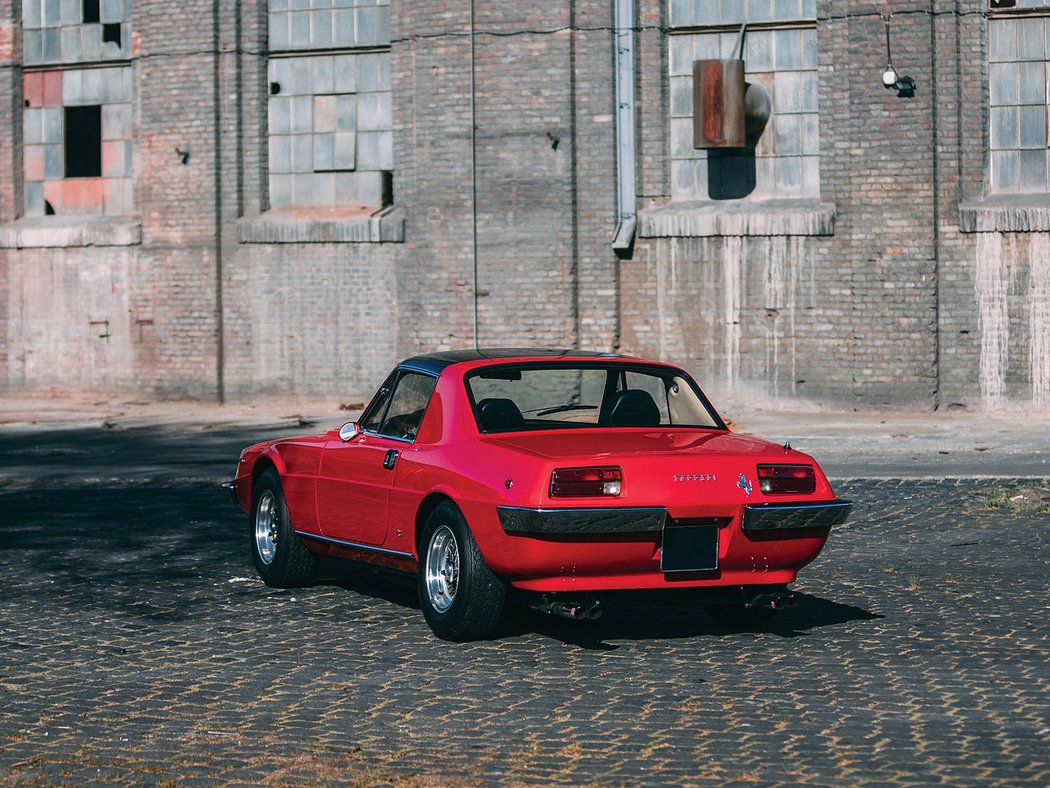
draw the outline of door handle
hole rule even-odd
[[[391,449],[386,452],[383,464],[383,467],[388,470],[392,470],[395,466],[399,453],[397,450]]]

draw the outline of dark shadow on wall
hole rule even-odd
[[[756,164],[755,147],[741,149],[713,149],[708,152],[708,192],[711,199],[716,200],[741,199],[751,194],[756,189]]]
[[[756,149],[769,120],[772,110],[771,96],[763,85],[746,82],[744,98],[745,132],[745,148],[716,148],[708,150],[708,195],[713,200],[741,199],[751,194],[757,186],[756,167]]]

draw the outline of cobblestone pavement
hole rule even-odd
[[[449,784],[570,782],[612,784],[943,782],[953,784],[1050,784],[1049,513],[993,507],[1009,502],[1009,482],[839,480],[836,491],[858,503],[851,521],[835,531],[820,559],[802,571],[803,604],[755,632],[720,628],[690,601],[629,597],[608,599],[602,620],[581,625],[513,611],[493,642],[449,645],[430,636],[411,589],[332,566],[326,580],[308,589],[280,593],[262,585],[250,568],[245,521],[212,483],[126,478],[44,472],[9,454],[0,504],[0,783],[170,782],[303,784],[312,782]]]

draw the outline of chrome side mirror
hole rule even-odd
[[[349,442],[358,435],[361,431],[360,425],[356,422],[346,422],[339,430],[338,434],[340,439],[345,442]]]

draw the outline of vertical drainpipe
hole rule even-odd
[[[214,191],[215,257],[214,272],[216,360],[215,374],[216,397],[219,404],[225,404],[225,390],[224,371],[225,359],[224,336],[223,259],[223,198],[222,122],[222,78],[220,17],[220,0],[213,0],[212,9],[213,41],[213,70],[214,100],[213,135],[214,159],[213,187]]]
[[[470,170],[471,192],[471,246],[472,278],[472,322],[473,346],[476,351],[479,347],[479,303],[478,278],[479,274],[478,255],[477,169],[476,98],[475,27],[475,0],[470,0],[469,13],[470,107]]]
[[[632,246],[636,227],[636,169],[634,30],[634,0],[615,0],[614,13],[614,23],[616,111],[616,143],[618,224],[612,242],[613,249],[619,256],[627,256]]]

